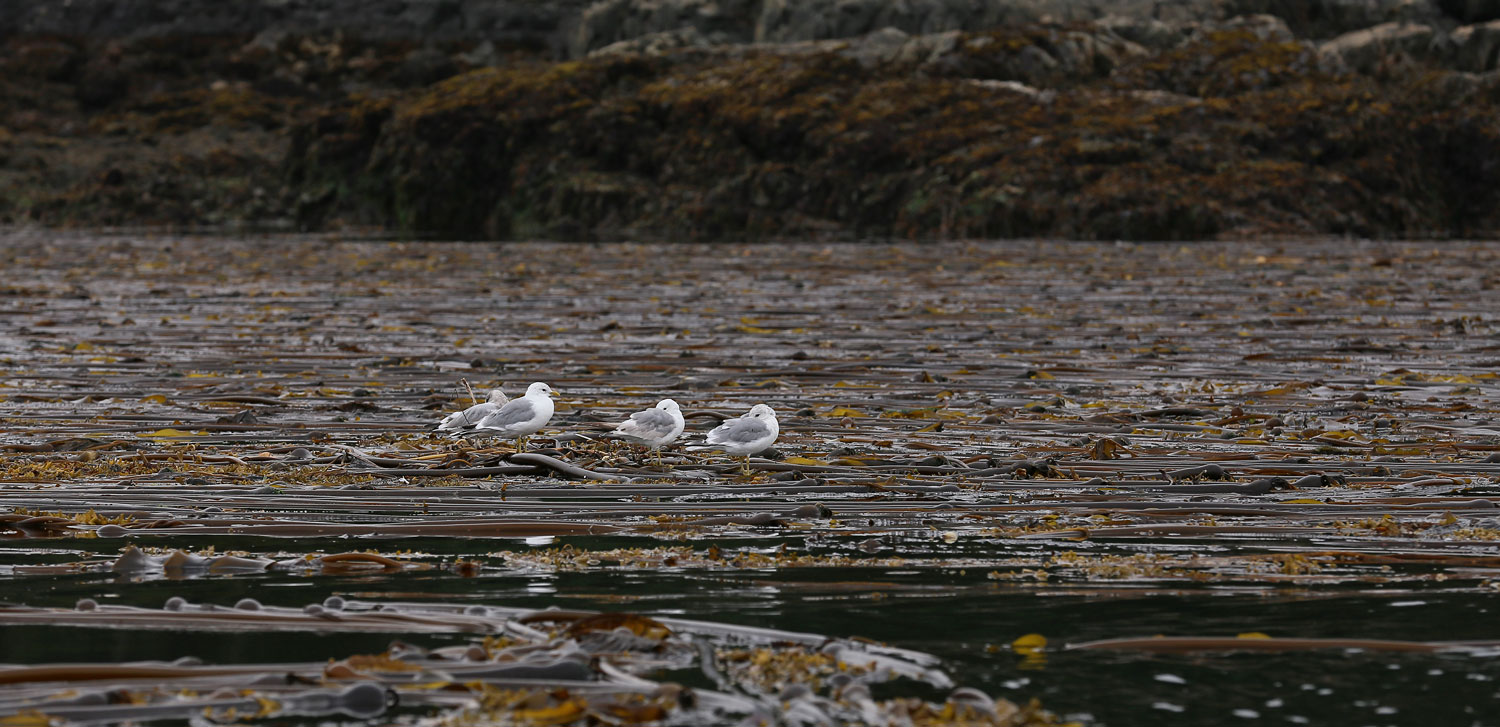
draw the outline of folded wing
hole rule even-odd
[[[501,408],[501,404],[485,402],[470,407],[462,411],[449,415],[443,419],[437,427],[438,431],[458,431],[472,428],[487,416]]]
[[[508,402],[497,410],[482,419],[478,424],[479,429],[491,429],[505,431],[512,429],[530,422],[536,418],[537,412],[532,402],[525,397]]]
[[[620,424],[614,431],[615,435],[650,441],[662,438],[672,433],[675,428],[675,419],[667,412],[660,409],[650,409],[633,413],[629,420]]]
[[[765,422],[755,418],[743,417],[728,421],[708,433],[705,440],[711,444],[721,445],[723,444],[738,445],[748,444],[771,435],[771,430]]]

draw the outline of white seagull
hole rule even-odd
[[[448,415],[438,425],[436,431],[443,432],[457,432],[472,429],[486,416],[498,410],[509,401],[508,397],[497,387],[491,391],[486,402],[475,404],[462,411]]]
[[[550,397],[555,392],[545,383],[537,382],[531,384],[523,397],[510,401],[481,419],[474,430],[474,434],[518,440],[517,449],[524,449],[526,436],[537,432],[549,422],[554,412],[554,405]]]
[[[643,445],[657,452],[657,464],[661,464],[660,449],[680,437],[685,427],[685,421],[678,404],[673,399],[663,399],[653,408],[633,413],[628,420],[619,424],[608,436],[615,437]]]
[[[743,456],[743,471],[749,475],[748,459],[750,455],[760,452],[770,447],[778,437],[779,425],[773,409],[765,404],[757,404],[739,418],[727,420],[706,435],[706,443],[714,448],[721,449],[729,454]]]

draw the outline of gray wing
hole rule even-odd
[[[507,429],[532,420],[536,414],[532,402],[523,398],[510,401],[495,412],[480,422],[480,427],[488,429]]]
[[[670,434],[675,428],[675,420],[667,412],[657,409],[651,409],[633,413],[629,419],[617,426],[613,433],[614,436],[647,440],[654,440]]]
[[[709,433],[706,438],[709,443],[718,444],[726,443],[743,444],[753,442],[769,435],[771,431],[763,420],[752,418],[745,417],[729,420]]]
[[[631,415],[631,420],[642,430],[663,434],[671,431],[675,425],[675,420],[669,413],[663,410],[654,408],[637,412]]]
[[[440,422],[439,430],[455,430],[473,427],[485,417],[498,409],[501,405],[487,402],[469,407],[463,411],[448,415]]]

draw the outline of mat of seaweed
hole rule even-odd
[[[1185,656],[1231,670],[1252,654],[1278,654],[1326,674],[1328,653],[1398,653],[1492,675],[1493,633],[1480,617],[1500,583],[1500,457],[1494,333],[1498,247],[1333,241],[1248,245],[981,244],[692,246],[398,243],[312,238],[93,236],[11,230],[0,252],[0,580],[6,586],[0,628],[17,669],[50,664],[48,638],[82,629],[103,645],[157,630],[282,644],[306,663],[351,657],[344,641],[320,652],[296,634],[356,633],[371,618],[402,639],[501,638],[503,626],[456,627],[468,607],[494,614],[605,611],[664,625],[651,657],[681,646],[678,662],[602,658],[562,697],[434,688],[404,699],[400,719],[582,722],[710,719],[661,695],[670,683],[725,696],[713,718],[886,723],[901,718],[960,719],[975,701],[990,719],[1050,720],[1030,698],[1073,720],[1128,724],[1179,709],[1207,724],[1293,698],[1269,687],[1229,709],[1210,696],[1160,698],[1161,680],[1100,698],[1067,690],[1068,664],[1085,657],[1125,667]],[[866,707],[804,663],[822,651],[749,656],[804,675],[811,712],[762,698],[703,654],[730,646],[680,634],[667,619],[687,614],[724,628],[775,627],[841,638],[876,635],[898,648],[933,648],[968,690],[946,696],[898,679]],[[674,445],[657,459],[604,436],[619,420],[668,396],[683,405],[690,446],[721,420],[762,402],[777,408],[782,436],[742,474],[736,459]],[[493,386],[517,396],[534,380],[559,390],[557,415],[524,453],[499,440],[435,436],[432,426]],[[58,688],[0,694],[4,709],[67,721],[177,719],[197,701],[140,699],[141,712],[44,710],[81,676],[68,672]],[[331,714],[371,694],[307,672],[308,689],[248,716]],[[245,718],[249,702],[213,702],[234,654],[186,636],[200,651],[152,655],[213,659],[211,674],[166,675],[145,690],[207,678],[196,697]],[[368,648],[397,663],[461,652],[481,670],[500,653],[483,641]],[[1444,617],[1347,619],[1350,602],[1415,609],[1443,602]],[[1083,604],[1156,604],[1128,620],[1066,620]],[[1276,601],[1309,609],[1297,618],[1260,617],[1249,604]],[[798,619],[825,603],[844,603],[865,617]],[[578,638],[555,630],[528,635],[541,651]],[[981,600],[1010,607],[975,626]],[[252,595],[266,606],[248,613],[233,604]],[[922,617],[883,617],[902,602]],[[107,653],[63,649],[91,664]],[[327,610],[313,592],[353,605]]]

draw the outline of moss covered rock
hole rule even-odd
[[[954,34],[919,53],[887,52],[873,63],[848,42],[710,52],[700,49],[650,57],[614,54],[573,62],[474,71],[372,109],[353,104],[300,129],[290,157],[293,183],[320,189],[322,203],[304,210],[310,227],[335,218],[442,236],[591,238],[624,235],[671,238],[1042,236],[1097,239],[1183,239],[1274,235],[1477,236],[1495,231],[1500,129],[1493,92],[1444,72],[1418,69],[1382,78],[1352,73],[1271,24],[1251,20],[1206,28],[1170,52],[1148,53],[1098,26],[1035,26],[976,34]]]

